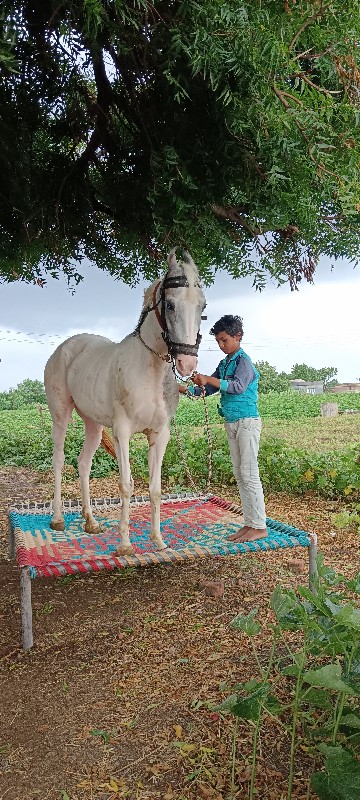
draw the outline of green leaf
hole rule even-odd
[[[350,713],[352,714],[345,714],[345,715],[341,717],[341,725],[345,725],[348,727],[353,728],[360,729],[360,716],[359,718],[356,714]]]
[[[309,670],[304,673],[303,680],[313,686],[326,688],[327,689],[345,693],[351,695],[355,695],[358,693],[351,686],[342,680],[342,672],[340,664],[329,664],[316,670]]]
[[[261,705],[259,697],[254,695],[247,698],[242,699],[238,699],[237,703],[233,707],[232,711],[233,715],[242,719],[256,721],[258,720],[261,712]]]
[[[282,670],[282,674],[285,676],[297,677],[300,673],[301,669],[298,665],[294,664],[287,667],[286,667]]]
[[[236,630],[240,630],[244,632],[249,636],[253,636],[257,634],[261,631],[261,627],[260,623],[256,620],[254,618],[258,611],[258,608],[254,608],[248,615],[244,615],[240,614],[233,618],[230,623],[230,627]]]
[[[306,703],[315,708],[331,709],[332,707],[331,698],[329,694],[326,690],[314,688],[302,690],[301,697],[301,702]]]
[[[360,631],[360,610],[354,608],[350,606],[343,606],[340,610],[336,615],[337,621],[348,627],[353,628],[356,630]]]
[[[347,585],[350,591],[354,592],[355,593],[360,594],[360,573],[358,573],[354,578],[348,581],[347,580]]]
[[[269,694],[265,700],[263,704],[264,710],[271,714],[271,715],[276,716],[280,714],[283,709],[283,705],[274,694]]]
[[[268,683],[262,682],[257,682],[255,686],[246,697],[242,697],[238,694],[232,694],[224,701],[219,705],[214,708],[214,711],[229,711],[235,716],[243,719],[256,721],[260,715],[262,706],[265,704],[269,689]],[[253,682],[249,682],[249,685],[253,686]]]
[[[271,595],[270,604],[282,628],[297,628],[303,625],[304,612],[301,604],[293,591],[284,591],[281,586],[277,586]]]
[[[102,738],[105,745],[109,742],[110,738],[110,735],[107,731],[95,729],[90,731],[91,736],[98,736]]]
[[[355,760],[351,754],[340,747],[330,747],[323,744],[318,748],[325,756],[325,772],[315,772],[312,777],[311,784],[316,793],[321,800],[359,800],[360,794],[360,763]]]
[[[214,706],[213,710],[217,712],[218,711],[229,711],[232,713],[238,699],[238,695],[236,694],[232,694],[221,703],[215,706]]]

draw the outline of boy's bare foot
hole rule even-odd
[[[256,529],[249,526],[245,526],[234,534],[231,534],[227,539],[236,543],[241,543],[255,541],[259,539],[265,538],[269,535],[267,529]]]
[[[236,541],[238,538],[239,534],[242,534],[246,532],[250,529],[250,526],[246,525],[244,525],[244,526],[234,533],[230,535],[229,536],[227,540],[230,541]]]

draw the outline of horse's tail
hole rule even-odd
[[[104,429],[102,434],[101,445],[107,453],[111,456],[116,459],[116,455],[112,436],[108,429]]]

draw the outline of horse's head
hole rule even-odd
[[[196,367],[198,350],[201,339],[200,332],[201,317],[206,305],[205,297],[201,287],[200,280],[197,268],[190,255],[184,252],[182,261],[177,261],[175,249],[168,254],[168,270],[162,282],[161,291],[161,313],[163,332],[163,337],[174,360],[177,371],[182,376],[190,376]]]

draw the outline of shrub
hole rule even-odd
[[[355,501],[360,492],[360,445],[349,447],[340,451],[308,452],[300,448],[289,446],[283,439],[270,437],[261,439],[259,458],[260,473],[265,490],[301,494],[310,489],[326,497],[350,496]],[[50,470],[52,462],[51,417],[45,408],[40,415],[38,407],[28,406],[20,410],[0,412],[0,464],[7,466],[25,466],[40,470]],[[207,484],[209,469],[208,444],[204,420],[203,402],[184,401],[180,402],[177,417],[177,428],[186,462],[197,488],[204,489]],[[225,430],[218,417],[215,397],[210,399],[209,410],[212,444],[212,483],[216,485],[231,484],[234,480]],[[163,462],[163,483],[173,487],[183,488],[189,486],[186,468],[179,452],[179,444],[173,431]],[[146,438],[140,434],[133,437],[130,443],[130,454],[132,474],[137,481],[148,481],[148,451]],[[77,459],[83,443],[84,433],[83,423],[75,413],[68,429],[65,442],[65,463],[77,469]],[[117,469],[115,461],[100,447],[95,454],[91,473],[93,477],[103,477]]]

